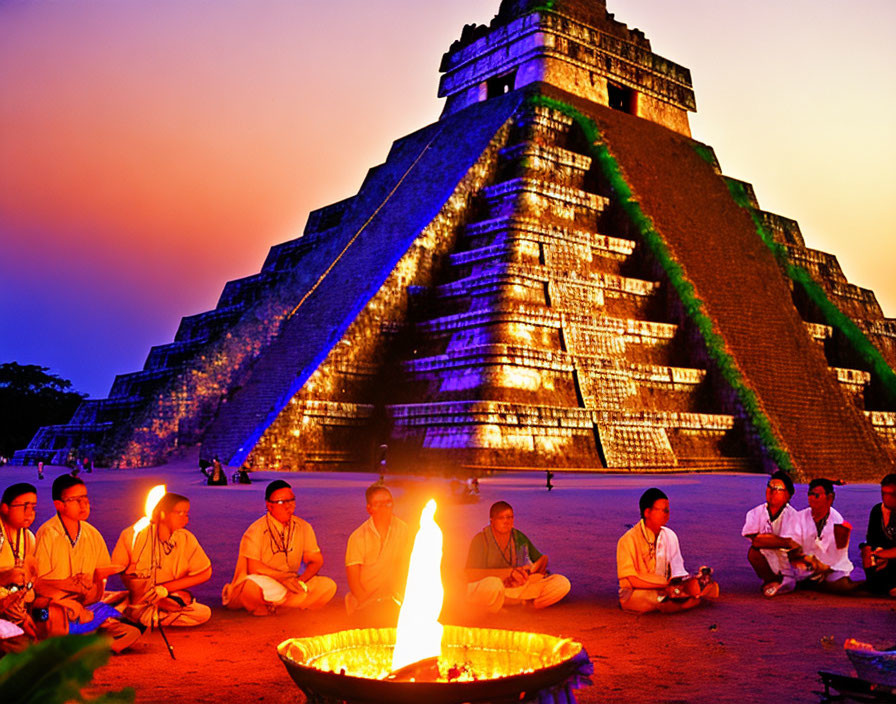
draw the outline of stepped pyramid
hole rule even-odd
[[[42,428],[15,461],[61,461],[73,448],[119,467],[159,463],[178,447],[201,445],[201,455],[266,469],[369,469],[386,449],[390,470],[463,471],[478,468],[568,468],[645,471],[790,469],[803,479],[822,475],[874,482],[892,469],[896,439],[896,321],[884,317],[873,293],[847,282],[834,256],[806,248],[796,221],[761,210],[750,185],[723,175],[712,149],[691,139],[687,113],[697,109],[688,70],[652,53],[644,34],[616,20],[601,0],[505,0],[489,26],[467,26],[442,59],[439,95],[447,99],[439,121],[395,142],[385,162],[369,171],[357,195],[311,213],[302,237],[273,247],[259,274],[227,283],[215,310],[183,319],[174,342],[151,349],[143,370],[117,377],[107,399],[86,401],[67,425]]]

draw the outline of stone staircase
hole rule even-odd
[[[400,363],[407,385],[388,410],[393,451],[436,466],[450,458],[461,465],[539,466],[674,470],[684,466],[755,467],[759,464],[746,456],[743,424],[720,409],[703,363],[686,349],[679,324],[667,315],[666,287],[644,263],[637,240],[603,227],[610,199],[597,193],[591,156],[569,147],[577,140],[571,119],[540,107],[520,113],[509,144],[501,152],[496,182],[481,189],[481,215],[465,226],[427,308],[415,323],[412,347],[417,355]]]

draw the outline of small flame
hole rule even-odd
[[[144,530],[149,526],[152,513],[158,503],[165,494],[167,490],[165,485],[155,485],[149,492],[146,499],[144,509],[145,515],[136,522],[133,527],[132,549],[135,544],[138,534]]]
[[[444,594],[440,571],[443,539],[442,532],[433,517],[437,507],[435,500],[431,499],[425,506],[421,514],[420,528],[416,536],[411,556],[404,602],[401,607],[398,620],[396,640],[392,663],[392,671],[427,658],[437,657],[441,654],[442,626],[437,620],[442,608]]]

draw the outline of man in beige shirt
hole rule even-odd
[[[393,515],[393,498],[390,491],[382,484],[374,484],[366,490],[366,508],[369,518],[351,534],[348,540],[345,559],[347,579],[350,591],[345,598],[346,609],[349,615],[361,610],[367,613],[380,612],[384,615],[397,615],[397,608],[401,601],[406,583],[412,540],[408,526],[404,521]]]
[[[691,609],[719,595],[718,585],[711,579],[711,570],[702,567],[697,576],[690,576],[684,565],[677,536],[672,530],[666,527],[670,514],[668,496],[658,488],[650,488],[642,494],[638,503],[642,518],[618,540],[617,547],[617,569],[620,605],[623,610],[634,613],[656,611],[671,613]]]
[[[296,498],[290,484],[282,480],[275,480],[268,485],[265,494],[267,512],[247,529],[241,540],[238,559],[233,579],[222,591],[222,599],[225,606],[231,609],[245,609],[254,615],[274,614],[279,607],[308,609],[321,607],[331,600],[338,588],[333,580],[318,574],[323,564],[323,557],[310,524],[294,515]]]
[[[106,578],[119,570],[112,565],[108,550],[101,534],[87,522],[90,512],[90,502],[86,485],[82,480],[65,473],[55,479],[52,486],[52,496],[56,514],[37,530],[35,554],[38,578],[34,588],[37,594],[35,606],[48,609],[49,617],[39,635],[81,634],[97,631],[113,638],[111,648],[115,653],[124,650],[139,638],[140,630],[132,624],[122,621],[122,615],[110,606],[102,602]]]
[[[0,652],[11,652],[23,649],[36,634],[35,628],[29,613],[34,596],[32,584],[36,575],[35,536],[29,529],[35,518],[37,501],[36,487],[26,483],[18,483],[7,487],[0,500]]]
[[[189,590],[209,580],[212,573],[211,562],[194,535],[186,529],[189,519],[190,501],[184,496],[169,492],[164,495],[153,511],[150,525],[136,534],[132,525],[121,533],[112,555],[112,562],[124,569],[122,579],[129,592],[126,614],[146,626],[154,625],[187,627],[199,625],[209,620],[212,612],[208,606],[197,602]]]

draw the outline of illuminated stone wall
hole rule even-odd
[[[407,325],[410,289],[432,283],[438,264],[453,248],[458,230],[470,217],[471,199],[495,173],[498,150],[506,143],[509,126],[505,126],[496,136],[438,214],[420,234],[376,295],[364,308],[335,347],[262,436],[250,454],[249,460],[257,468],[295,469],[361,465],[368,461],[375,439],[370,426],[375,400],[390,392],[382,387],[389,382],[385,367]],[[309,404],[314,405],[317,412],[308,414]]]
[[[180,445],[194,445],[199,441],[206,425],[230,390],[239,383],[249,365],[276,335],[283,320],[293,305],[294,290],[301,274],[282,282],[239,320],[233,328],[193,359],[165,386],[153,394],[147,406],[123,437],[119,437],[107,451],[117,466],[143,466],[161,463]]]

